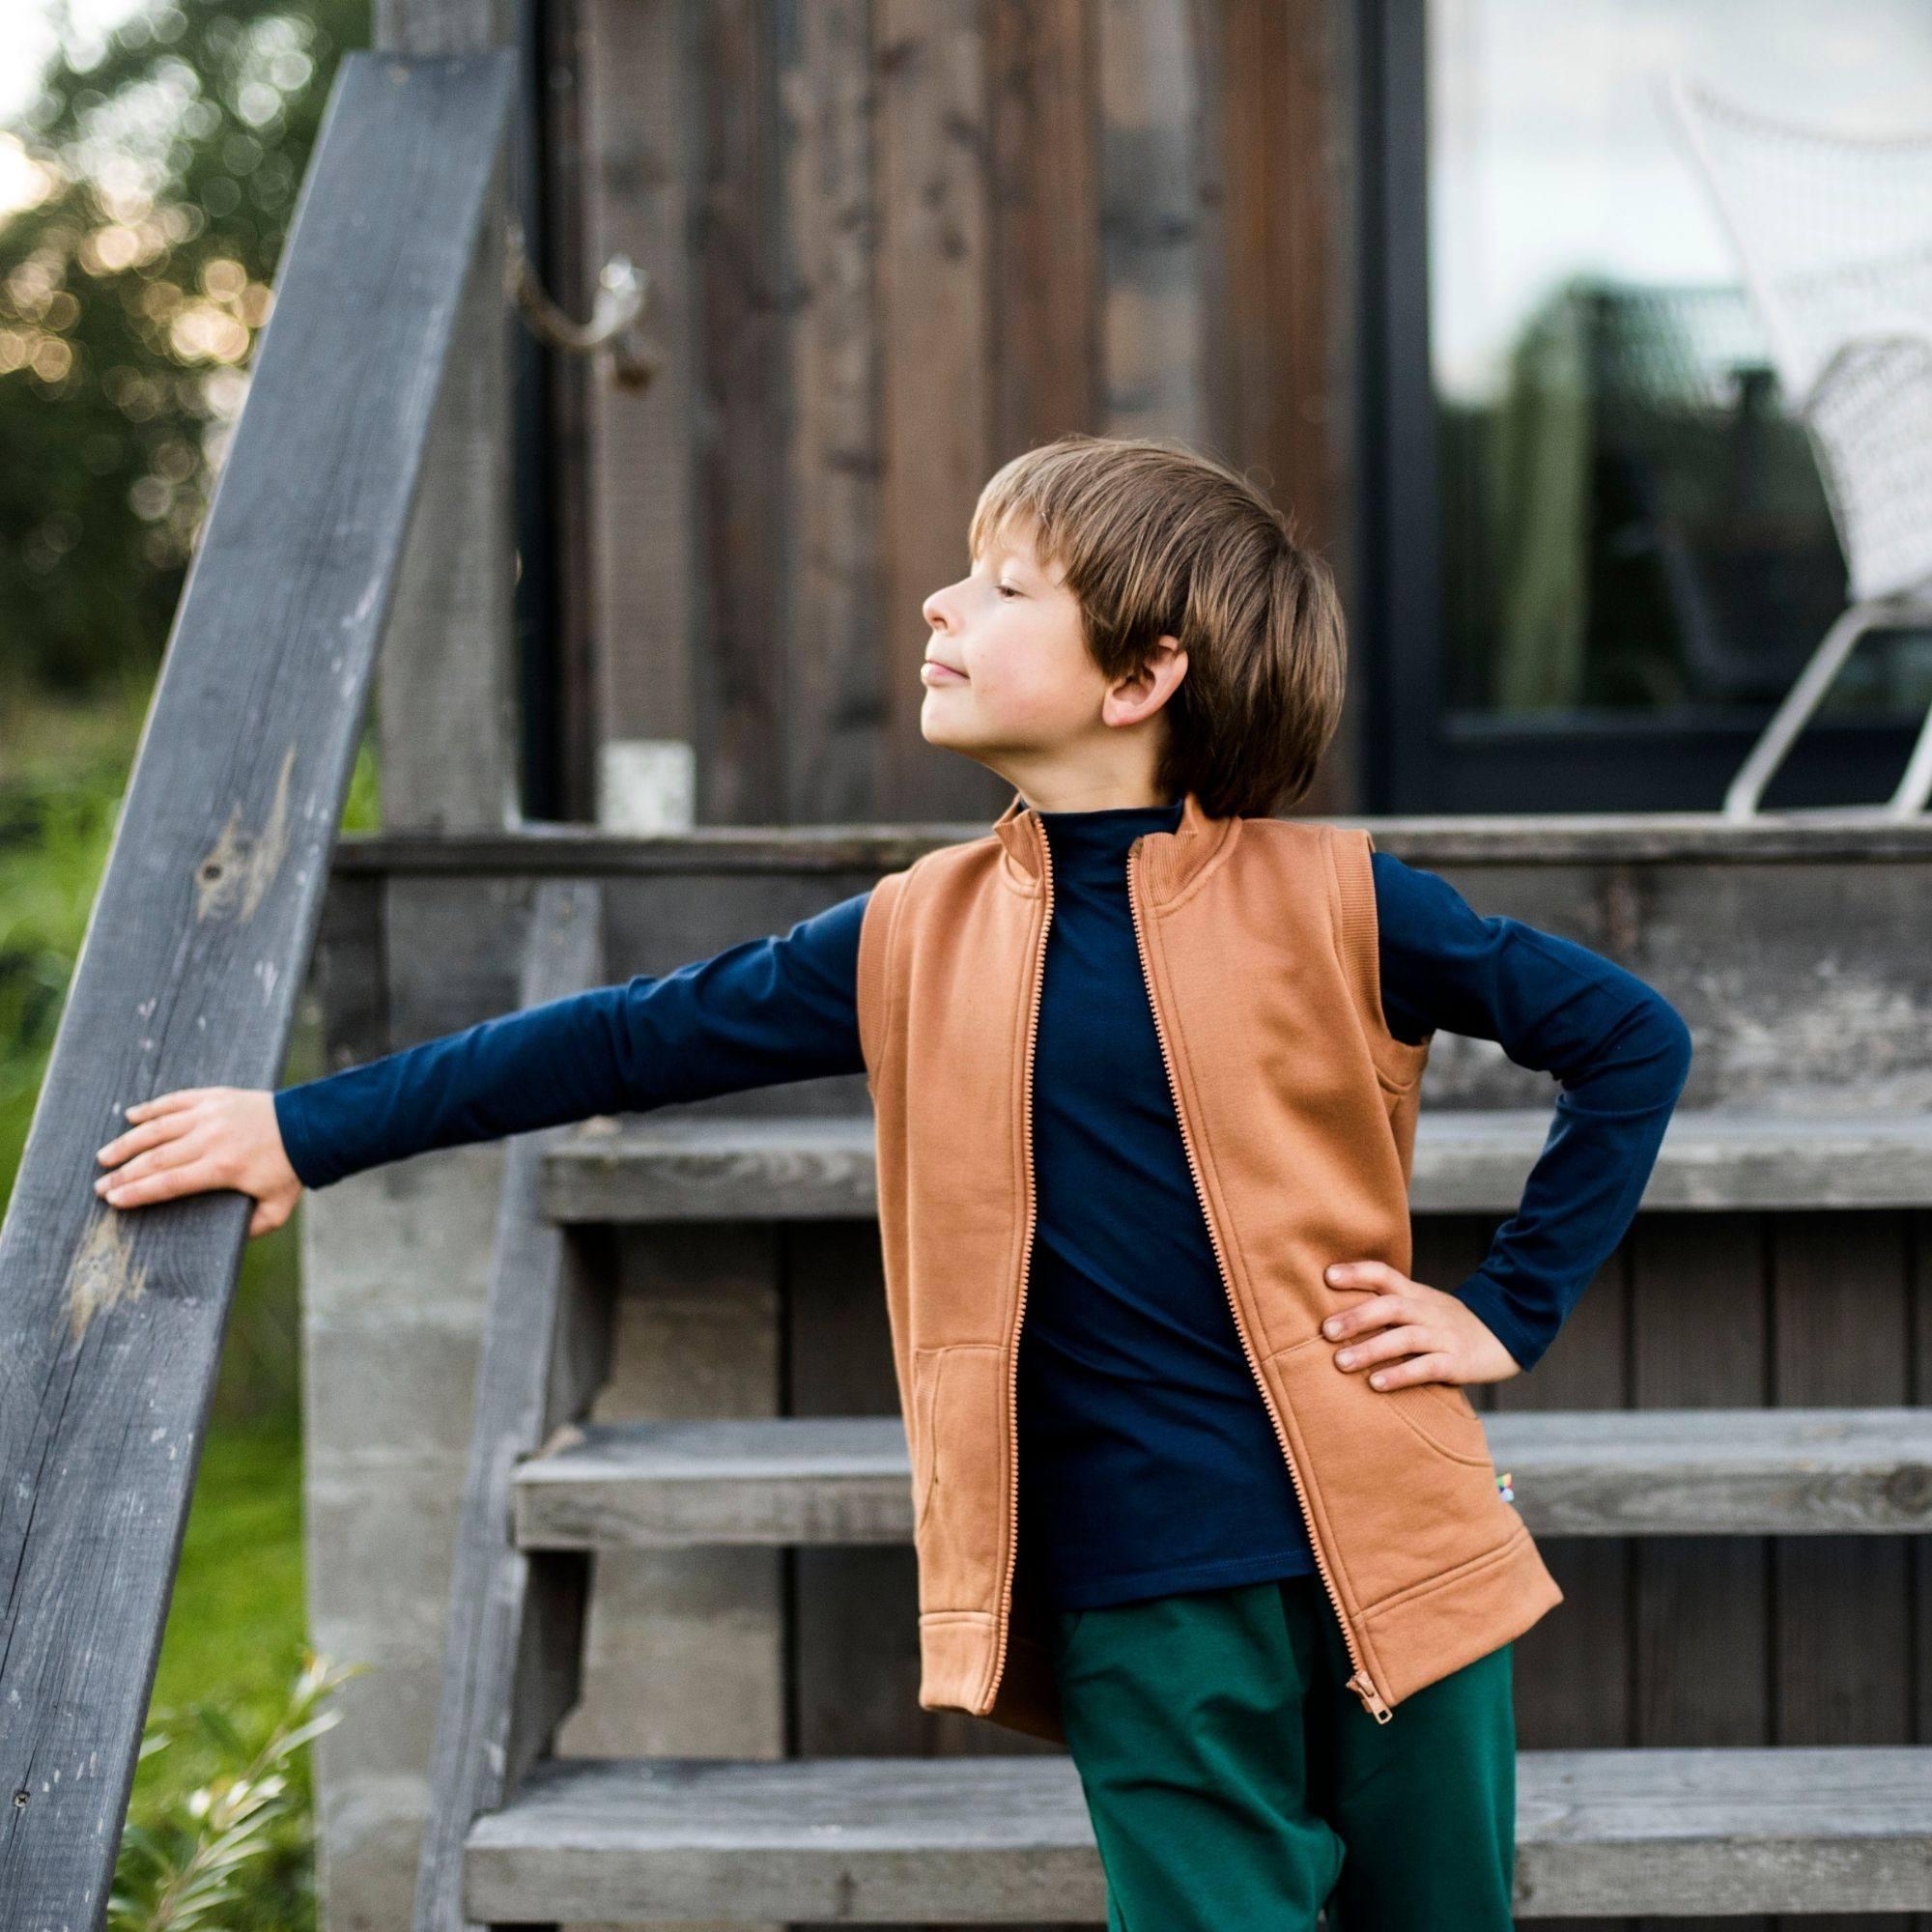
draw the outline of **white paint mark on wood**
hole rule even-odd
[[[98,1314],[127,1299],[138,1298],[145,1289],[148,1268],[133,1263],[128,1215],[109,1207],[92,1222],[70,1269],[67,1300],[71,1336],[78,1343]]]
[[[292,741],[285,753],[269,817],[259,834],[249,834],[241,827],[238,805],[213,847],[196,867],[197,918],[204,920],[213,914],[229,915],[239,906],[242,921],[252,919],[289,849],[289,794],[297,748]]]

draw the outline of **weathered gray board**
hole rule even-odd
[[[876,1213],[876,1167],[871,1122],[862,1117],[730,1119],[715,1113],[704,1117],[594,1121],[555,1136],[543,1163],[542,1197],[545,1213],[569,1223],[681,1222],[758,1218],[793,1220],[864,1217]],[[1932,1208],[1932,1115],[1803,1116],[1680,1107],[1667,1127],[1640,1204],[1648,1210]],[[1417,1215],[1513,1211],[1551,1125],[1548,1109],[1446,1110],[1424,1106],[1417,1125],[1409,1199]]]
[[[558,1721],[576,1702],[589,1565],[566,1556],[527,1554],[511,1542],[506,1530],[514,1467],[561,1422],[582,1414],[607,1376],[611,1306],[607,1244],[543,1220],[537,1205],[537,1173],[544,1133],[509,1140],[493,1253],[469,1463],[453,1566],[442,1682],[413,1917],[416,1932],[460,1932],[461,1844],[475,1815],[499,1804],[553,1741]],[[539,891],[519,994],[526,1009],[582,991],[601,977],[601,924],[597,888],[548,881]]]
[[[1518,1511],[1536,1536],[1918,1534],[1932,1532],[1932,1408],[1894,1407],[1505,1413],[1485,1418],[1495,1466],[1512,1474]],[[562,1549],[736,1543],[810,1545],[911,1542],[910,1468],[900,1418],[857,1416],[595,1425],[559,1431],[547,1452],[519,1465],[513,1486],[517,1537],[524,1548]]]
[[[466,1886],[472,1913],[513,1922],[554,1912],[651,1925],[700,1918],[834,1922],[994,1923],[1032,1918],[1100,1921],[1104,1884],[1073,1763],[1033,1755],[970,1758],[794,1759],[775,1764],[620,1760],[542,1767],[519,1803],[473,1832]],[[1515,1914],[1519,1917],[1910,1911],[1932,1906],[1932,1746],[1926,1747],[1526,1751],[1519,1753]]]
[[[355,54],[344,61],[305,185],[250,391],[183,598],[0,1238],[0,1896],[10,1928],[100,1922],[249,1204],[234,1191],[122,1213],[91,1194],[96,1153],[134,1100],[185,1086],[269,1086],[280,1065],[317,923],[372,669],[402,560],[404,538],[511,95],[509,62],[491,56],[416,63]]]

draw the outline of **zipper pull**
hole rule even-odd
[[[1355,1691],[1378,1723],[1385,1723],[1391,1720],[1392,1712],[1378,1694],[1365,1670],[1358,1669],[1348,1681],[1346,1687]]]

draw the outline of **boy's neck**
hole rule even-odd
[[[1077,812],[1137,809],[1167,809],[1181,801],[1166,797],[1146,781],[1072,780],[1014,784],[1027,806],[1040,812]]]
[[[1180,816],[1183,807],[1179,800],[1171,803],[1129,806],[1082,807],[1064,810],[1041,809],[1040,813],[1042,820],[1058,826],[1071,822],[1130,820],[1137,824],[1143,821],[1164,824]]]

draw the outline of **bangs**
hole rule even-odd
[[[1040,565],[1063,564],[1071,586],[1092,581],[1107,527],[1119,520],[1122,488],[1132,489],[1132,472],[1124,473],[1106,440],[1070,437],[1022,452],[1003,465],[982,488],[969,526],[969,550],[976,561],[1008,537],[1024,535]]]

